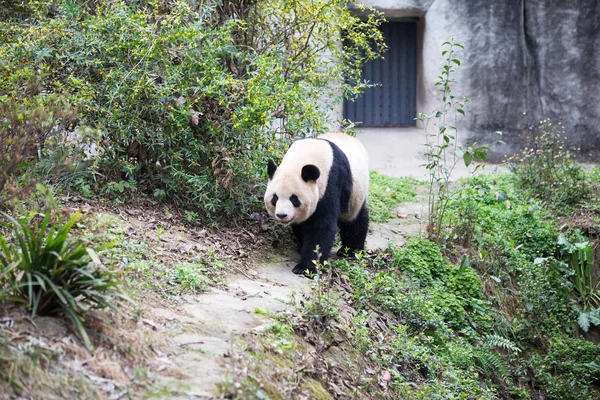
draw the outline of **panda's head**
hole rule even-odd
[[[265,207],[269,214],[278,222],[284,225],[304,222],[315,212],[319,198],[319,191],[317,181],[321,174],[317,166],[310,164],[305,165],[301,167],[289,168],[279,168],[269,159],[268,168],[268,172],[269,180],[264,198]]]

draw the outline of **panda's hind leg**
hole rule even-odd
[[[353,255],[354,252],[363,250],[368,232],[369,218],[367,203],[365,202],[355,220],[348,222],[341,221],[339,224],[341,241],[342,243],[341,247],[338,251],[337,255],[340,256]]]

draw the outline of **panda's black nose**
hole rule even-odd
[[[287,216],[287,214],[283,214],[284,213],[280,214],[276,214],[276,216],[280,219],[285,219]]]

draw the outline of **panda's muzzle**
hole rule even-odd
[[[276,216],[278,220],[278,222],[282,224],[287,225],[293,221],[293,219],[292,218],[288,218],[288,214],[281,213],[277,213]]]

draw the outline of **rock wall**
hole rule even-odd
[[[504,131],[507,145],[495,149],[496,159],[519,148],[519,134],[529,126],[545,118],[562,121],[570,147],[580,148],[581,156],[593,159],[600,155],[600,0],[590,0],[363,0],[364,5],[371,5],[383,11],[389,19],[418,15],[420,23],[418,102],[418,112],[428,112],[437,107],[439,95],[434,86],[442,61],[440,45],[452,36],[466,48],[457,55],[462,62],[457,77],[456,94],[469,97],[471,101],[467,108],[467,116],[460,124],[461,131],[468,132],[468,140],[489,143],[495,139],[494,131]]]

